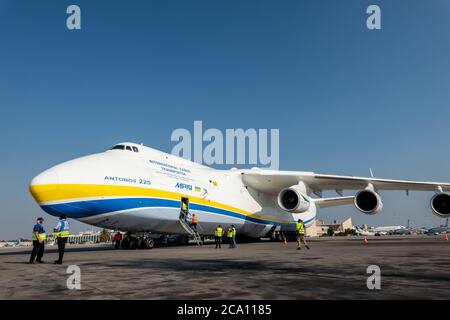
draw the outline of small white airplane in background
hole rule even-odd
[[[398,230],[406,229],[406,227],[404,226],[380,226],[372,229],[373,231],[378,232],[392,232]]]
[[[360,228],[356,226],[355,228],[356,232],[357,235],[364,236],[375,236],[375,232],[370,231],[363,228]]]
[[[8,241],[6,242],[0,242],[0,247],[5,247],[3,248],[10,247],[15,247],[20,243],[17,241]]]
[[[120,143],[105,152],[78,158],[55,166],[41,173],[31,181],[30,192],[44,211],[53,216],[58,216],[63,213],[69,217],[99,227],[124,231],[147,232],[162,234],[190,234],[189,230],[180,218],[180,209],[183,205],[199,218],[199,234],[212,236],[216,227],[220,224],[224,227],[234,224],[240,235],[257,238],[266,236],[275,231],[294,232],[296,219],[302,219],[308,228],[316,219],[316,207],[328,207],[352,204],[363,213],[371,215],[379,212],[383,206],[378,190],[408,190],[436,191],[431,200],[432,211],[439,217],[450,217],[450,195],[443,192],[450,190],[450,183],[422,182],[319,174],[312,172],[251,169],[247,170],[217,170],[153,149],[133,143]],[[341,196],[328,198],[321,197],[324,190],[334,190]],[[354,196],[342,196],[344,190],[358,190]]]
[[[404,230],[408,229],[404,226],[381,226],[370,229],[375,233],[384,234],[388,234],[396,232],[399,232],[400,230]]]

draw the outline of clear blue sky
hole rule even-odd
[[[28,193],[28,183],[34,175],[55,164],[82,155],[100,151],[120,141],[136,141],[169,152],[174,144],[170,140],[171,131],[181,127],[191,129],[195,120],[201,120],[207,128],[280,128],[280,168],[287,170],[308,170],[325,173],[367,175],[370,166],[379,177],[450,181],[450,4],[448,0],[330,1],[221,0],[145,1],[26,1],[0,0],[0,93],[1,125],[0,240],[29,235],[35,218],[43,214],[51,225],[57,220],[42,212]],[[401,192],[384,192],[385,208],[380,215],[367,217],[350,207],[320,210],[319,216],[329,220],[352,217],[356,224],[405,224],[408,218],[417,226],[433,226],[444,222],[433,216],[428,206],[430,194],[414,192],[408,198]],[[371,4],[379,4],[382,11],[382,31],[369,31],[366,27],[366,7]],[[66,7],[77,3],[82,9],[82,31],[66,30]],[[85,225],[75,224],[77,230],[86,229]]]

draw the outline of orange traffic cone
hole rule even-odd
[[[445,234],[444,240],[447,241],[449,240],[448,235],[449,234]]]
[[[367,237],[364,237],[363,243],[366,244],[368,244],[368,240]]]

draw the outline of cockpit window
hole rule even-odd
[[[122,145],[115,145],[109,150],[125,150],[134,152],[138,153],[139,151],[139,150],[136,146]]]

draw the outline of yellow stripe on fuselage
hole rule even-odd
[[[35,199],[39,204],[56,201],[69,201],[73,199],[91,198],[114,197],[150,197],[155,198],[170,199],[179,201],[183,196],[188,197],[190,202],[203,205],[210,206],[225,210],[236,212],[248,216],[264,220],[282,223],[293,223],[289,220],[280,220],[266,217],[259,215],[225,204],[205,199],[187,194],[183,194],[174,192],[156,189],[130,186],[123,186],[100,184],[48,184],[46,185],[34,185],[30,186],[30,191]]]

